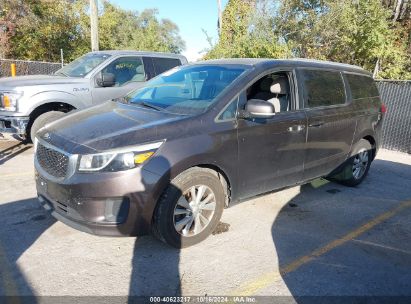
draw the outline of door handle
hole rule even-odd
[[[299,132],[303,130],[304,130],[305,126],[303,125],[295,125],[287,128],[288,132]]]
[[[309,127],[320,127],[325,123],[321,122],[317,122],[315,123],[309,124]]]

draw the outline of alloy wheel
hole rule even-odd
[[[353,172],[353,177],[357,180],[361,179],[364,174],[366,171],[368,165],[369,159],[368,151],[364,149],[359,152],[354,158],[352,170]]]
[[[214,192],[207,186],[203,185],[195,185],[184,192],[177,202],[175,207],[173,216],[174,220],[174,226],[177,232],[185,237],[189,237],[197,235],[201,232],[208,226],[212,219],[216,208],[216,204]]]

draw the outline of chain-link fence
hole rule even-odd
[[[404,152],[411,153],[411,81],[379,80],[377,83],[383,103],[387,106],[388,110],[385,116],[382,131],[382,140],[381,147],[392,150],[396,150]],[[0,77],[6,77],[11,76],[11,70],[10,66],[12,63],[16,64],[16,75],[51,74],[61,68],[61,63],[56,63],[18,60],[0,59]]]
[[[6,59],[0,59],[0,77],[7,77],[11,76],[11,64],[15,63],[16,67],[16,75],[22,75],[51,74],[61,68],[61,63],[55,63],[35,61],[14,60]]]
[[[387,106],[387,112],[384,119],[382,130],[382,143],[381,147],[388,149],[411,153],[411,81],[382,80],[377,82],[383,103]]]

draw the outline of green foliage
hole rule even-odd
[[[158,20],[156,16],[159,12],[156,10],[144,10],[136,19],[138,31],[133,30],[130,35],[131,39],[130,45],[126,48],[161,51],[166,52],[180,53],[186,45],[179,35],[179,30],[176,24],[167,19]]]
[[[59,61],[61,48],[64,52],[66,61],[70,61],[90,50],[90,33],[89,0],[0,0],[5,2],[0,9],[0,26],[7,21],[10,26],[2,37],[0,30],[0,41],[4,42],[0,48],[0,55],[21,59]],[[179,29],[172,21],[164,19],[159,20],[157,16],[158,12],[154,10],[146,10],[140,13],[121,9],[107,1],[103,1],[99,12],[99,44],[101,50],[114,49],[129,49],[159,51],[179,53],[184,49],[184,42],[179,35]],[[17,12],[12,16],[6,13],[11,11]]]
[[[37,60],[58,61],[60,57],[60,47],[69,52],[73,51],[78,43],[77,30],[77,17],[72,6],[67,5],[66,1],[45,1],[33,0],[31,1],[25,1],[26,7],[25,11],[21,13],[21,18],[16,19],[15,24],[15,33],[11,36],[8,54],[10,57]]]
[[[398,24],[391,21],[392,12],[378,0],[285,0],[278,2],[264,0],[254,1],[229,0],[223,15],[223,30],[220,35],[219,42],[207,53],[206,58],[232,57],[300,57],[335,61],[359,65],[372,72],[378,60],[380,77],[389,78],[407,79],[411,78],[410,68],[411,64],[410,56],[407,52],[407,39],[411,34]]]
[[[284,1],[282,9],[285,14],[279,14],[283,17],[277,22],[278,28],[285,40],[292,46],[293,52],[296,56],[319,59],[323,59],[359,65],[372,72],[378,59],[381,67],[380,77],[403,78],[408,76],[405,66],[407,59],[405,45],[399,42],[399,31],[390,21],[390,12],[382,6],[379,0],[337,1],[310,1],[316,3],[306,6],[296,6],[294,0]]]
[[[220,36],[219,43],[211,48],[204,59],[235,57],[233,58],[247,57],[251,58],[268,57],[285,57],[289,56],[289,52],[287,45],[279,43],[278,36],[272,31],[271,24],[271,20],[260,17],[264,14],[264,6],[256,10],[256,0],[229,0],[229,1],[223,13],[223,18],[222,29]]]

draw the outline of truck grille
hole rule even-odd
[[[59,178],[64,178],[67,174],[69,162],[69,157],[62,153],[53,149],[46,147],[40,143],[38,143],[36,153],[36,157],[39,164],[47,173],[53,176]]]

